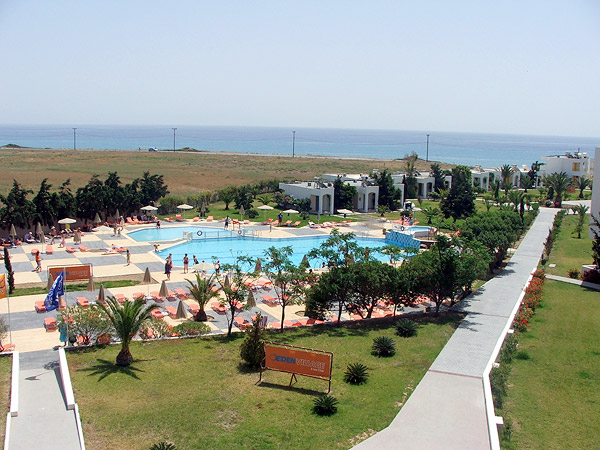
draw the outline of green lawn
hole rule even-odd
[[[1,416],[5,418],[10,408],[10,393],[11,379],[12,361],[12,357],[8,356],[0,357],[0,401],[1,409],[0,407]],[[2,419],[2,423],[0,426],[0,441],[3,442],[5,435],[5,427],[6,421]]]
[[[238,335],[231,339],[216,337],[134,344],[131,350],[137,361],[127,369],[112,365],[118,351],[117,346],[68,355],[76,398],[80,406],[87,448],[92,449],[146,449],[153,443],[165,440],[175,443],[178,449],[281,449],[323,449],[350,448],[368,435],[387,426],[399,410],[453,332],[460,318],[454,315],[437,319],[424,318],[417,337],[406,339],[395,336],[393,326],[389,324],[370,325],[360,324],[347,328],[312,327],[290,330],[284,333],[270,332],[269,339],[334,352],[332,394],[340,400],[338,413],[331,417],[320,417],[311,413],[313,398],[328,388],[324,381],[301,377],[293,388],[287,388],[290,375],[271,371],[264,373],[264,384],[256,385],[260,374],[248,371],[241,363],[238,350],[244,336]],[[371,376],[366,386],[351,386],[343,382],[343,373],[348,363],[361,362],[369,367]],[[392,358],[377,358],[370,354],[373,337],[383,335],[394,337],[399,352]]]
[[[546,265],[546,271],[550,274],[568,277],[567,271],[572,268],[580,270],[582,264],[592,264],[591,249],[592,242],[587,233],[587,226],[589,223],[589,214],[586,218],[584,229],[582,232],[581,239],[577,239],[577,235],[573,233],[577,220],[577,216],[573,215],[566,215],[563,220],[560,232],[551,252],[550,257]],[[556,264],[556,267],[549,267],[550,264]]]
[[[599,305],[600,293],[569,284],[547,280],[543,292],[543,308],[538,309],[533,319],[529,331],[519,336],[519,350],[529,354],[530,360],[513,359],[513,369],[508,379],[509,387],[508,394],[502,414],[512,421],[512,438],[502,446],[507,449],[586,449],[599,448],[600,427],[598,423],[600,407],[600,311]]]

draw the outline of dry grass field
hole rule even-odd
[[[203,190],[212,190],[270,179],[295,180],[309,180],[324,173],[369,173],[374,169],[402,170],[405,163],[401,160],[351,159],[314,157],[298,157],[250,154],[239,154],[219,152],[172,152],[67,150],[18,148],[0,148],[0,160],[6,176],[0,178],[0,193],[6,194],[15,178],[22,186],[37,192],[41,180],[45,178],[56,188],[67,179],[71,179],[72,186],[77,187],[85,185],[92,174],[98,174],[103,181],[109,172],[117,171],[123,183],[127,183],[142,175],[144,171],[163,175],[170,192],[175,195],[187,195]],[[431,164],[419,159],[417,169],[427,170]],[[451,165],[441,164],[445,169]]]

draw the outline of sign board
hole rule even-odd
[[[0,298],[6,298],[8,294],[7,291],[6,280],[6,276],[7,275],[3,274],[1,275],[0,276]]]
[[[333,357],[333,353],[314,349],[293,346],[285,344],[270,342],[265,342],[263,348],[263,357],[261,365],[261,380],[263,370],[273,370],[283,372],[292,373],[292,378],[290,381],[290,387],[295,375],[299,375],[326,380],[331,384],[331,377]]]
[[[92,264],[87,264],[85,265],[63,266],[54,266],[48,268],[49,273],[53,275],[54,280],[64,269],[66,276],[66,281],[88,280],[92,274]]]

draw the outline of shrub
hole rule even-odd
[[[546,275],[545,274],[544,270],[538,269],[532,275],[533,278],[537,278],[543,280],[545,280]]]
[[[400,319],[396,325],[396,334],[402,337],[408,338],[409,337],[416,336],[418,331],[418,324],[412,320],[406,319]]]
[[[490,382],[493,399],[494,406],[499,409],[502,409],[503,405],[503,401],[507,393],[507,380],[511,369],[509,364],[505,364],[499,366],[492,369],[490,373]]]
[[[246,212],[247,217],[250,219],[257,218],[255,217],[259,216],[259,212],[255,209],[251,209]]]
[[[173,327],[172,331],[177,334],[183,336],[197,336],[206,334],[210,333],[211,329],[207,324],[199,322],[184,322]]]
[[[515,356],[515,359],[523,360],[527,360],[531,359],[531,357],[528,352],[527,352],[523,350],[519,350],[521,351],[516,352],[514,358]]]
[[[251,367],[258,368],[261,364],[263,348],[263,344],[265,337],[265,333],[264,328],[260,326],[262,315],[258,313],[252,323],[252,325],[247,327],[245,332],[246,336],[240,347],[240,355],[244,361],[246,361]]]
[[[367,373],[368,368],[364,365],[360,363],[353,364],[348,365],[344,375],[344,381],[349,384],[358,385],[366,383],[369,376],[368,371]]]
[[[574,279],[578,279],[580,276],[580,270],[576,268],[575,268],[567,270],[568,277]]]
[[[0,341],[4,341],[8,335],[9,333],[9,329],[7,324],[4,318],[0,316]]]
[[[505,339],[504,344],[501,351],[499,356],[499,360],[501,364],[506,364],[512,362],[513,355],[517,351],[518,347],[518,340],[515,334],[511,334]]]
[[[160,337],[170,336],[172,333],[171,328],[165,321],[158,319],[154,318],[146,323],[146,327],[140,330],[140,334],[143,339],[162,338]]]
[[[582,275],[582,280],[588,282],[598,284],[600,284],[600,271],[596,270],[588,270]]]
[[[373,339],[372,353],[377,356],[383,357],[387,357],[395,355],[396,349],[394,340],[389,337],[385,336],[380,336]]]
[[[334,397],[330,395],[324,394],[318,397],[314,400],[313,411],[315,414],[323,416],[331,416],[337,412],[337,408],[338,400]]]

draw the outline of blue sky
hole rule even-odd
[[[600,94],[600,26],[600,2],[595,0],[547,1],[297,1],[131,1],[61,1],[0,0],[0,52],[2,56],[0,124],[77,124],[224,125],[383,129],[587,136],[600,136],[598,113]]]

